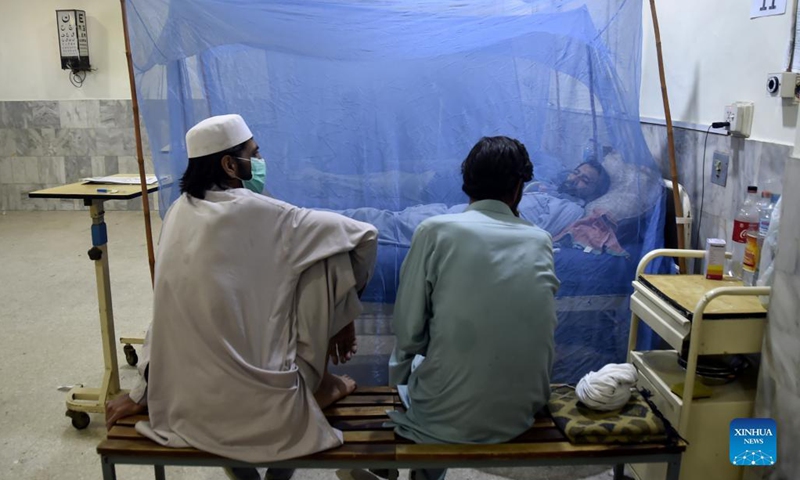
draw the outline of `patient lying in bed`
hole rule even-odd
[[[620,153],[612,151],[606,154],[602,163],[590,160],[569,171],[560,174],[552,172],[553,182],[534,182],[528,185],[518,208],[521,217],[551,234],[555,246],[580,249],[592,253],[627,257],[629,253],[620,243],[625,237],[629,243],[631,235],[638,236],[641,225],[639,219],[653,208],[662,197],[663,191],[660,173],[650,167],[624,161]],[[346,216],[375,225],[379,231],[379,243],[384,246],[394,246],[404,250],[410,246],[413,233],[420,222],[432,216],[450,213],[462,213],[467,204],[451,206],[439,203],[412,206],[401,211],[394,211],[367,207],[338,211]],[[389,255],[392,262],[402,261],[404,254],[399,258]],[[548,161],[544,165],[551,165],[558,162]],[[631,225],[636,232],[631,233]],[[620,228],[624,234],[620,238]]]
[[[562,173],[563,180],[557,185],[538,181],[528,185],[518,208],[521,217],[555,236],[585,216],[585,207],[589,203],[605,194],[609,188],[609,177],[602,165],[594,161],[588,161],[569,172]],[[399,212],[366,207],[339,212],[354,219],[370,223],[379,229],[381,242],[409,246],[414,231],[419,223],[432,216],[450,213],[462,213],[468,204],[461,204],[450,207],[443,204],[426,204],[411,207]]]
[[[557,185],[544,182],[535,182],[527,186],[519,210],[522,217],[547,231],[553,235],[557,235],[566,229],[575,222],[586,215],[585,208],[588,203],[604,195],[609,190],[610,180],[608,174],[600,163],[591,160],[583,163],[572,171],[562,174],[563,180]]]

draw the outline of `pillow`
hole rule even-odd
[[[587,216],[595,212],[606,215],[612,220],[617,223],[627,220],[637,218],[654,207],[661,197],[663,185],[659,172],[647,167],[624,162],[619,152],[613,152],[604,158],[603,165],[610,178],[610,186],[607,193],[587,204],[585,211]]]

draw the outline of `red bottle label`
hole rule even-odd
[[[735,219],[732,240],[738,243],[745,244],[747,240],[747,234],[748,230],[757,229],[757,224],[749,222],[742,222]]]

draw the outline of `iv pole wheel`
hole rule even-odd
[[[87,413],[69,410],[67,410],[65,414],[66,416],[71,418],[71,422],[73,427],[78,430],[82,430],[87,428],[90,423],[90,417]]]

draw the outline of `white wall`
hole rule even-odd
[[[0,18],[3,22],[0,34],[0,100],[53,100],[76,99],[130,99],[130,91],[125,53],[120,4],[119,0],[0,0]],[[84,9],[87,15],[90,56],[91,64],[97,71],[88,73],[82,88],[76,88],[69,82],[68,71],[61,70],[57,32],[55,9]]]
[[[797,122],[797,106],[782,106],[782,100],[769,97],[765,89],[767,74],[782,71],[791,28],[791,1],[786,15],[751,20],[749,16],[751,0],[658,0],[656,5],[658,14],[671,110],[674,121],[698,124],[704,129],[712,122],[722,120],[725,105],[738,101],[750,101],[755,103],[752,139],[790,145],[794,143],[794,128]],[[664,119],[656,52],[649,0],[644,0],[643,60],[641,102],[641,114],[643,118]]]

